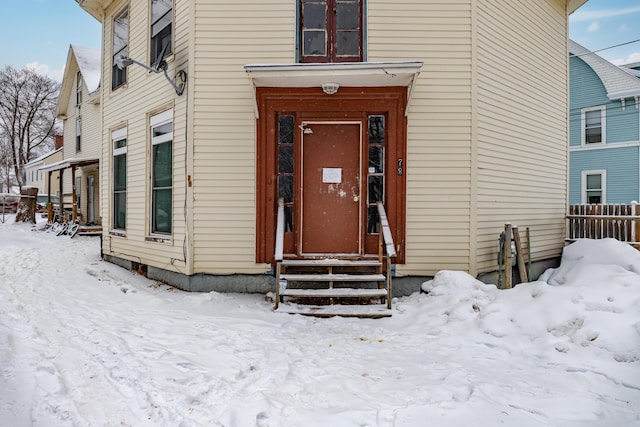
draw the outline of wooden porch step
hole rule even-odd
[[[298,314],[319,317],[333,317],[337,316],[344,317],[375,318],[392,317],[392,311],[383,305],[303,305],[284,303],[280,305],[277,311],[292,314]]]
[[[385,276],[382,274],[283,274],[279,276],[281,280],[300,282],[378,282],[385,281]]]
[[[356,260],[338,259],[328,258],[326,259],[286,259],[281,262],[282,265],[286,267],[290,266],[293,267],[327,267],[331,266],[348,267],[379,267],[383,264],[377,260]]]
[[[386,297],[387,293],[386,289],[371,289],[349,288],[332,288],[328,289],[286,289],[280,292],[280,296],[296,297],[303,298],[377,298]]]

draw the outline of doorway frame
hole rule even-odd
[[[323,93],[321,88],[260,87],[256,88],[257,119],[256,124],[256,263],[273,263],[278,198],[277,185],[277,120],[279,115],[294,115],[296,124],[305,121],[362,121],[362,150],[365,151],[368,115],[386,115],[388,122],[387,136],[388,140],[388,151],[386,157],[385,196],[385,206],[397,253],[396,263],[401,264],[405,262],[406,232],[407,118],[405,114],[408,95],[406,86],[386,87],[341,87],[337,93],[330,95]],[[378,234],[368,235],[366,227],[362,227],[365,238],[363,242],[363,258],[377,256]],[[285,248],[297,246],[297,237],[288,232],[285,236]],[[299,257],[297,250],[292,251],[285,249],[285,258]],[[394,173],[400,158],[404,169],[398,174]],[[299,144],[300,132],[293,133]]]
[[[362,240],[363,222],[362,199],[363,189],[362,174],[363,152],[363,124],[361,120],[313,120],[303,119],[300,124],[300,150],[299,159],[296,163],[300,164],[299,183],[299,203],[297,207],[297,216],[299,219],[296,224],[299,239],[297,249],[297,255],[304,257],[320,257],[329,255],[334,256],[359,256],[363,255],[363,244]],[[357,125],[359,130],[358,141],[357,175],[358,187],[358,196],[357,219],[358,223],[357,238],[357,251],[353,253],[316,253],[304,251],[304,198],[304,178],[305,174],[304,167],[305,152],[304,131],[306,125]]]

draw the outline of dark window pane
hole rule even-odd
[[[278,198],[284,198],[284,203],[289,203],[293,202],[293,176],[278,176]]]
[[[587,128],[586,131],[586,143],[598,143],[602,142],[602,134],[600,126],[595,128]]]
[[[122,148],[126,146],[126,139],[121,139],[116,141],[115,140],[114,147],[115,149]]]
[[[159,189],[153,191],[152,199],[153,210],[152,227],[152,231],[157,233],[170,234],[171,232],[172,211],[171,207],[172,197],[172,189]]]
[[[587,175],[587,189],[590,190],[601,190],[602,188],[602,175],[598,174],[593,174],[595,175]]]
[[[304,44],[303,49],[304,55],[311,55],[322,56],[326,55],[326,36],[325,31],[319,30],[304,30]]]
[[[345,3],[338,3],[336,7],[337,21],[337,29],[358,29],[360,23],[359,10],[359,6],[358,2],[349,2]]]
[[[167,24],[158,34],[153,36],[151,40],[151,63],[154,65],[160,61],[165,57],[161,58],[160,57],[166,44],[167,48],[165,52],[165,56],[166,56],[172,53],[172,35],[171,37],[172,26]]]
[[[378,211],[376,206],[368,207],[367,229],[368,234],[379,234],[380,228]]]
[[[157,144],[153,146],[153,177],[152,184],[154,188],[161,187],[172,187],[172,155],[171,151],[172,145],[170,141],[165,143]]]
[[[172,127],[172,123],[167,123],[162,125],[154,127],[152,133],[153,131],[152,136],[155,137],[167,134],[172,132],[173,128]]]
[[[383,176],[369,176],[368,181],[369,185],[368,186],[369,190],[368,195],[368,203],[373,204],[379,201],[383,201],[384,188],[383,185]]]
[[[123,155],[114,156],[114,191],[121,191],[126,190],[126,155],[122,154]]]
[[[294,124],[294,116],[288,115],[279,116],[278,136],[278,140],[279,144],[293,144],[294,136],[293,132]]]
[[[125,229],[126,225],[126,192],[119,192],[114,194],[114,229]]]
[[[278,173],[291,174],[293,173],[293,145],[279,145],[278,166]]]
[[[359,55],[360,51],[360,45],[359,30],[353,30],[343,31],[339,30],[337,33],[337,41],[336,45],[337,49],[337,55],[346,55],[355,56]]]
[[[385,117],[378,115],[376,116],[369,116],[369,144],[384,144],[385,124]]]
[[[284,208],[285,222],[285,232],[292,232],[293,230],[293,207],[291,206],[285,206]]]
[[[602,196],[601,192],[587,192],[587,203],[592,204],[598,204],[602,203]]]
[[[384,173],[384,148],[381,146],[370,146],[369,151],[369,173]]]
[[[326,27],[326,4],[310,3],[312,4],[304,4],[303,9],[303,29],[320,29],[324,30]]]

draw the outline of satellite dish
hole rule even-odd
[[[164,60],[164,57],[169,46],[170,42],[170,40],[166,40],[168,41],[165,43],[161,53],[157,59],[158,61],[156,65],[156,70],[161,70],[166,63]]]

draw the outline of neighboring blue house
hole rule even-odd
[[[571,40],[569,44],[570,62],[570,103],[569,204],[599,203],[604,204],[629,203],[633,201],[640,201],[640,78],[639,63],[618,67]]]

